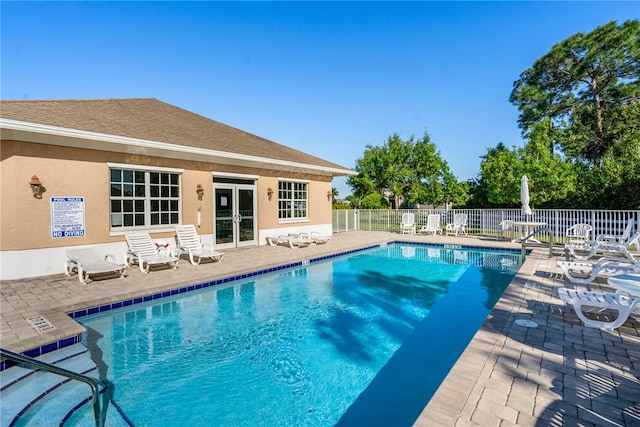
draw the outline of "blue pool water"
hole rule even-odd
[[[86,342],[103,375],[114,385],[113,399],[135,426],[252,426],[411,425],[455,362],[514,275],[520,263],[520,256],[511,252],[484,251],[394,244],[289,270],[265,274],[222,287],[215,287],[79,319],[88,329]]]

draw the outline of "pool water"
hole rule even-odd
[[[135,426],[251,426],[412,425],[521,265],[519,253],[486,251],[395,244],[288,270],[265,274],[222,287],[215,287],[79,319],[88,329],[86,343],[103,376],[114,384],[113,399]]]

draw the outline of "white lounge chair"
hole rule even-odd
[[[468,215],[461,213],[456,215],[455,213],[453,223],[445,224],[446,235],[449,235],[451,233],[455,234],[456,237],[460,234],[467,236],[466,229],[465,229],[467,225]]]
[[[565,245],[565,250],[573,256],[578,259],[586,260],[598,254],[611,254],[630,258],[634,257],[629,251],[630,246],[640,238],[640,231],[633,232],[635,221],[630,221],[622,235],[617,236],[609,235],[598,235],[595,240],[589,241],[582,244],[571,244]]]
[[[167,264],[173,268],[177,268],[177,262],[179,258],[170,254],[160,253],[147,232],[140,234],[130,234],[125,236],[127,242],[128,248],[126,259],[127,266],[137,263],[142,273],[147,274],[151,265],[160,264]]]
[[[323,244],[327,243],[331,240],[331,236],[322,236],[317,232],[311,232],[310,234],[309,232],[309,237],[313,245],[314,244]]]
[[[272,237],[267,237],[266,239],[269,245],[274,246],[282,244],[287,245],[292,248],[295,249],[308,246],[313,243],[308,233],[291,233],[287,235],[281,235],[276,238]]]
[[[607,293],[586,291],[564,288],[558,290],[560,298],[568,305],[571,305],[582,322],[588,327],[597,328],[608,331],[613,330],[625,323],[629,316],[640,302],[640,298],[635,298],[617,293]],[[618,312],[617,317],[613,321],[601,320],[597,320],[586,317],[584,310],[588,313],[600,313],[606,310],[613,310]]]
[[[442,234],[442,229],[440,225],[440,214],[429,214],[427,219],[427,223],[425,226],[421,227],[418,233],[433,233],[434,237],[438,233]]]
[[[192,223],[187,225],[176,225],[175,230],[176,228],[177,254],[179,258],[183,255],[187,255],[191,264],[196,266],[199,265],[202,259],[210,259],[214,261],[221,261],[224,255],[224,252],[219,252],[214,250],[213,246],[206,244],[202,244],[199,236],[194,225]]]
[[[566,261],[557,261],[557,266],[562,268],[565,276],[571,283],[584,285],[588,285],[599,276],[604,275],[610,275],[622,273],[630,273],[635,272],[640,273],[640,261],[627,258],[605,257],[600,259],[595,263],[574,262]]]
[[[74,270],[77,272],[80,283],[85,284],[90,275],[109,273],[116,273],[123,277],[126,269],[126,265],[117,263],[114,255],[108,254],[101,256],[93,248],[87,248],[83,249],[67,249],[65,252],[68,258],[64,265],[65,276],[70,276]]]
[[[401,227],[401,233],[403,234],[407,232],[411,234],[416,234],[415,215],[412,213],[405,213],[403,214],[402,215],[402,219],[400,229]]]

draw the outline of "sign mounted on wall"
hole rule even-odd
[[[51,197],[51,228],[52,238],[82,237],[86,234],[85,225],[85,205],[84,197]]]

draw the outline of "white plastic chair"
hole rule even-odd
[[[130,234],[125,236],[129,248],[125,257],[127,266],[137,263],[142,273],[147,274],[151,265],[160,264],[167,264],[173,268],[177,268],[178,257],[172,255],[160,253],[147,232],[140,234]]]
[[[467,225],[468,215],[463,213],[455,214],[453,222],[445,225],[446,235],[449,235],[451,233],[455,234],[456,237],[460,234],[467,236],[466,229],[465,229]]]
[[[309,232],[309,237],[312,243],[315,244],[323,244],[327,243],[331,240],[331,236],[323,236],[318,233],[320,232]]]
[[[578,259],[586,260],[598,254],[610,254],[633,259],[633,255],[628,251],[632,244],[640,239],[640,231],[633,232],[636,221],[630,221],[624,231],[621,235],[598,235],[595,240],[587,241],[583,243],[571,244],[565,245],[565,251],[569,253]]]
[[[295,249],[308,246],[312,244],[313,242],[309,234],[305,233],[291,233],[287,235],[281,235],[276,238],[272,237],[267,237],[266,239],[269,245],[274,246],[282,244],[284,245],[288,245],[290,248]]]
[[[560,298],[568,305],[571,305],[579,318],[587,327],[598,328],[602,330],[609,331],[613,330],[625,323],[632,312],[640,302],[640,298],[635,298],[617,293],[609,293],[585,291],[565,288],[561,288],[558,290]],[[585,307],[588,313],[594,309],[599,312],[605,309],[613,310],[618,312],[617,318],[612,321],[589,319],[583,311]]]
[[[420,229],[417,233],[433,233],[434,237],[438,233],[442,234],[442,229],[440,225],[440,214],[429,214],[427,220],[427,224]]]
[[[406,231],[407,232],[411,234],[415,234],[416,230],[415,223],[415,215],[412,213],[406,213],[402,214],[402,219],[400,229],[401,227],[401,232],[403,235]]]
[[[633,259],[613,257],[604,257],[599,259],[596,263],[563,261],[557,261],[556,265],[562,269],[566,278],[572,283],[576,284],[587,285],[594,281],[599,276],[627,273],[640,273],[640,262]]]
[[[584,223],[578,223],[567,229],[565,233],[565,245],[576,244],[583,244],[590,240],[590,234],[593,229],[591,225]]]
[[[187,255],[191,264],[196,266],[199,265],[202,259],[210,259],[214,261],[221,261],[225,253],[219,252],[214,250],[213,246],[206,244],[202,244],[199,236],[194,225],[192,223],[187,225],[175,225],[177,245],[176,252],[177,256]]]
[[[86,248],[84,249],[67,249],[65,252],[68,258],[64,265],[65,276],[70,276],[74,270],[77,272],[80,283],[85,284],[90,275],[106,273],[117,273],[122,279],[126,269],[126,265],[122,264],[116,263],[116,257],[110,253],[103,256],[99,255],[93,248]]]

